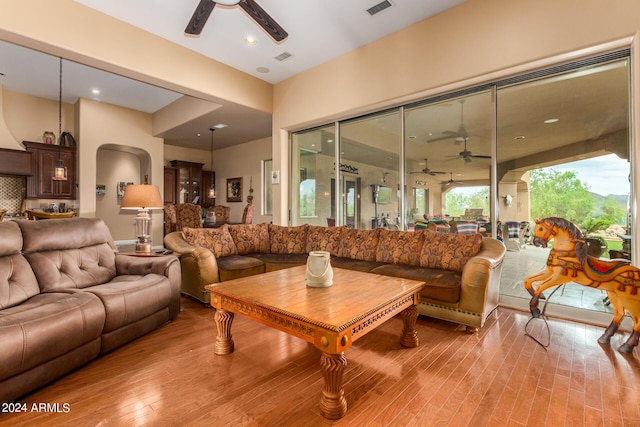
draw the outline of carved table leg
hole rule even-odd
[[[415,327],[418,315],[418,311],[416,305],[409,307],[402,312],[401,315],[404,324],[402,333],[401,344],[406,347],[416,347],[419,345],[419,341]]]
[[[234,317],[234,313],[221,309],[216,309],[214,317],[218,332],[214,348],[214,353],[217,355],[224,355],[232,353],[234,349],[234,344],[231,333],[231,325]]]
[[[342,380],[343,372],[347,362],[343,353],[336,355],[328,354],[323,352],[321,359],[321,368],[324,379],[324,384],[320,405],[323,416],[328,419],[337,419],[341,418],[346,414],[347,404],[342,386]]]

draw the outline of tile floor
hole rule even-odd
[[[508,251],[506,253],[502,271],[500,291],[501,295],[522,298],[528,301],[530,297],[523,284],[523,279],[527,276],[543,270],[550,250],[527,245],[525,249],[518,252]],[[573,283],[568,283],[554,293],[550,301],[556,304],[608,313],[612,313],[611,307],[604,304],[603,299],[607,296],[604,291],[583,286]],[[548,296],[552,289],[544,293]]]

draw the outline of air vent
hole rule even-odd
[[[385,0],[380,3],[375,5],[368,9],[367,10],[368,13],[372,16],[392,6],[392,4],[387,0]]]
[[[285,51],[279,55],[274,58],[279,61],[283,61],[287,59],[292,56],[290,53]]]

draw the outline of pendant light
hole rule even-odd
[[[214,179],[213,162],[213,134],[215,130],[215,128],[210,128],[211,134],[211,142],[210,146],[211,152],[211,183],[210,187],[208,191],[208,198],[216,198],[215,191]]]
[[[58,152],[58,159],[54,169],[53,180],[58,181],[67,181],[67,169],[64,165],[61,158],[62,130],[62,64],[62,59],[60,56],[59,75],[59,126],[58,143],[59,147]]]

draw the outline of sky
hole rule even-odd
[[[589,191],[603,196],[612,195],[627,195],[630,191],[630,185],[628,177],[630,172],[630,166],[628,162],[614,154],[610,154],[604,156],[558,165],[548,168],[557,170],[561,172],[572,171],[576,173],[578,179],[587,185]],[[455,190],[465,194],[471,194],[476,192],[482,187],[459,187]]]
[[[613,154],[603,156],[564,164],[551,167],[554,169],[562,172],[571,170],[575,172],[579,180],[586,184],[591,192],[604,196],[611,195],[627,195],[630,191],[630,185],[628,177],[630,172],[630,164],[625,160]]]

